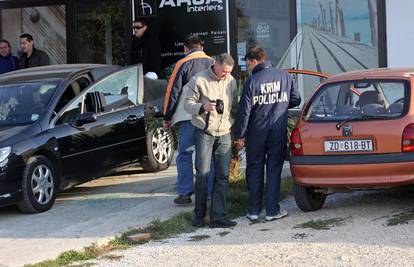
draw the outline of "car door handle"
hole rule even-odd
[[[125,123],[132,124],[133,124],[137,123],[138,119],[139,118],[135,115],[131,115],[129,116],[125,119]]]

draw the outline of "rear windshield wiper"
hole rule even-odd
[[[385,119],[390,118],[390,116],[382,115],[377,115],[361,114],[357,114],[353,116],[351,116],[349,117],[342,121],[341,121],[336,124],[336,129],[339,130],[342,126],[348,122],[361,119]]]

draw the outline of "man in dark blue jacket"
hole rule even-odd
[[[284,161],[287,138],[287,131],[288,109],[299,105],[301,101],[299,93],[295,87],[291,76],[285,71],[273,67],[267,61],[267,56],[264,50],[258,47],[249,48],[245,58],[248,67],[252,74],[245,83],[239,105],[239,115],[237,119],[234,134],[238,144],[243,147],[246,140],[246,176],[249,192],[249,207],[247,217],[253,221],[257,220],[261,211],[262,203],[264,176],[264,167],[266,164],[266,220],[270,221],[281,218],[287,215],[287,211],[280,210],[279,202],[281,173]]]
[[[19,66],[18,58],[17,57],[12,55],[10,43],[6,40],[0,40],[0,74],[3,74],[12,71],[17,70]]]
[[[178,196],[174,199],[174,203],[178,205],[184,205],[191,204],[191,196],[193,192],[193,184],[194,182],[192,157],[194,149],[194,138],[196,129],[191,123],[191,115],[184,110],[184,100],[188,92],[183,91],[184,87],[194,75],[201,71],[209,68],[215,61],[204,53],[201,39],[195,35],[188,35],[184,41],[184,52],[186,56],[177,63],[170,78],[165,97],[164,106],[164,128],[168,129],[175,124],[179,124],[178,143],[178,153],[176,161],[177,167],[177,183],[176,187]],[[211,193],[213,173],[209,179],[209,191]]]

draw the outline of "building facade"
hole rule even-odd
[[[200,35],[205,43],[205,49],[211,56],[224,52],[230,52],[236,59],[235,75],[242,78],[247,75],[246,66],[243,57],[248,47],[258,45],[265,48],[273,65],[285,68],[306,69],[334,74],[346,71],[387,66],[403,66],[410,65],[413,56],[409,55],[409,49],[414,41],[410,29],[410,23],[413,19],[409,11],[414,6],[414,2],[409,0],[87,0],[9,0],[0,2],[0,36],[10,41],[16,53],[18,48],[18,36],[25,31],[34,35],[36,46],[46,51],[54,64],[71,63],[101,63],[123,65],[129,65],[133,18],[144,17],[148,21],[151,29],[158,37],[162,45],[162,68],[166,68],[183,56],[182,41],[184,36],[191,33]],[[312,88],[319,81],[316,77],[302,82],[302,88]],[[302,89],[304,96],[310,95],[311,90]]]

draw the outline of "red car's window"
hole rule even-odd
[[[317,93],[310,101],[308,106],[304,112],[304,119],[308,121],[336,121],[354,117],[361,119],[383,118],[383,119],[399,117],[403,114],[407,102],[408,92],[408,87],[406,82],[402,81],[385,81],[376,80],[374,81],[357,81],[328,84],[319,89]]]

